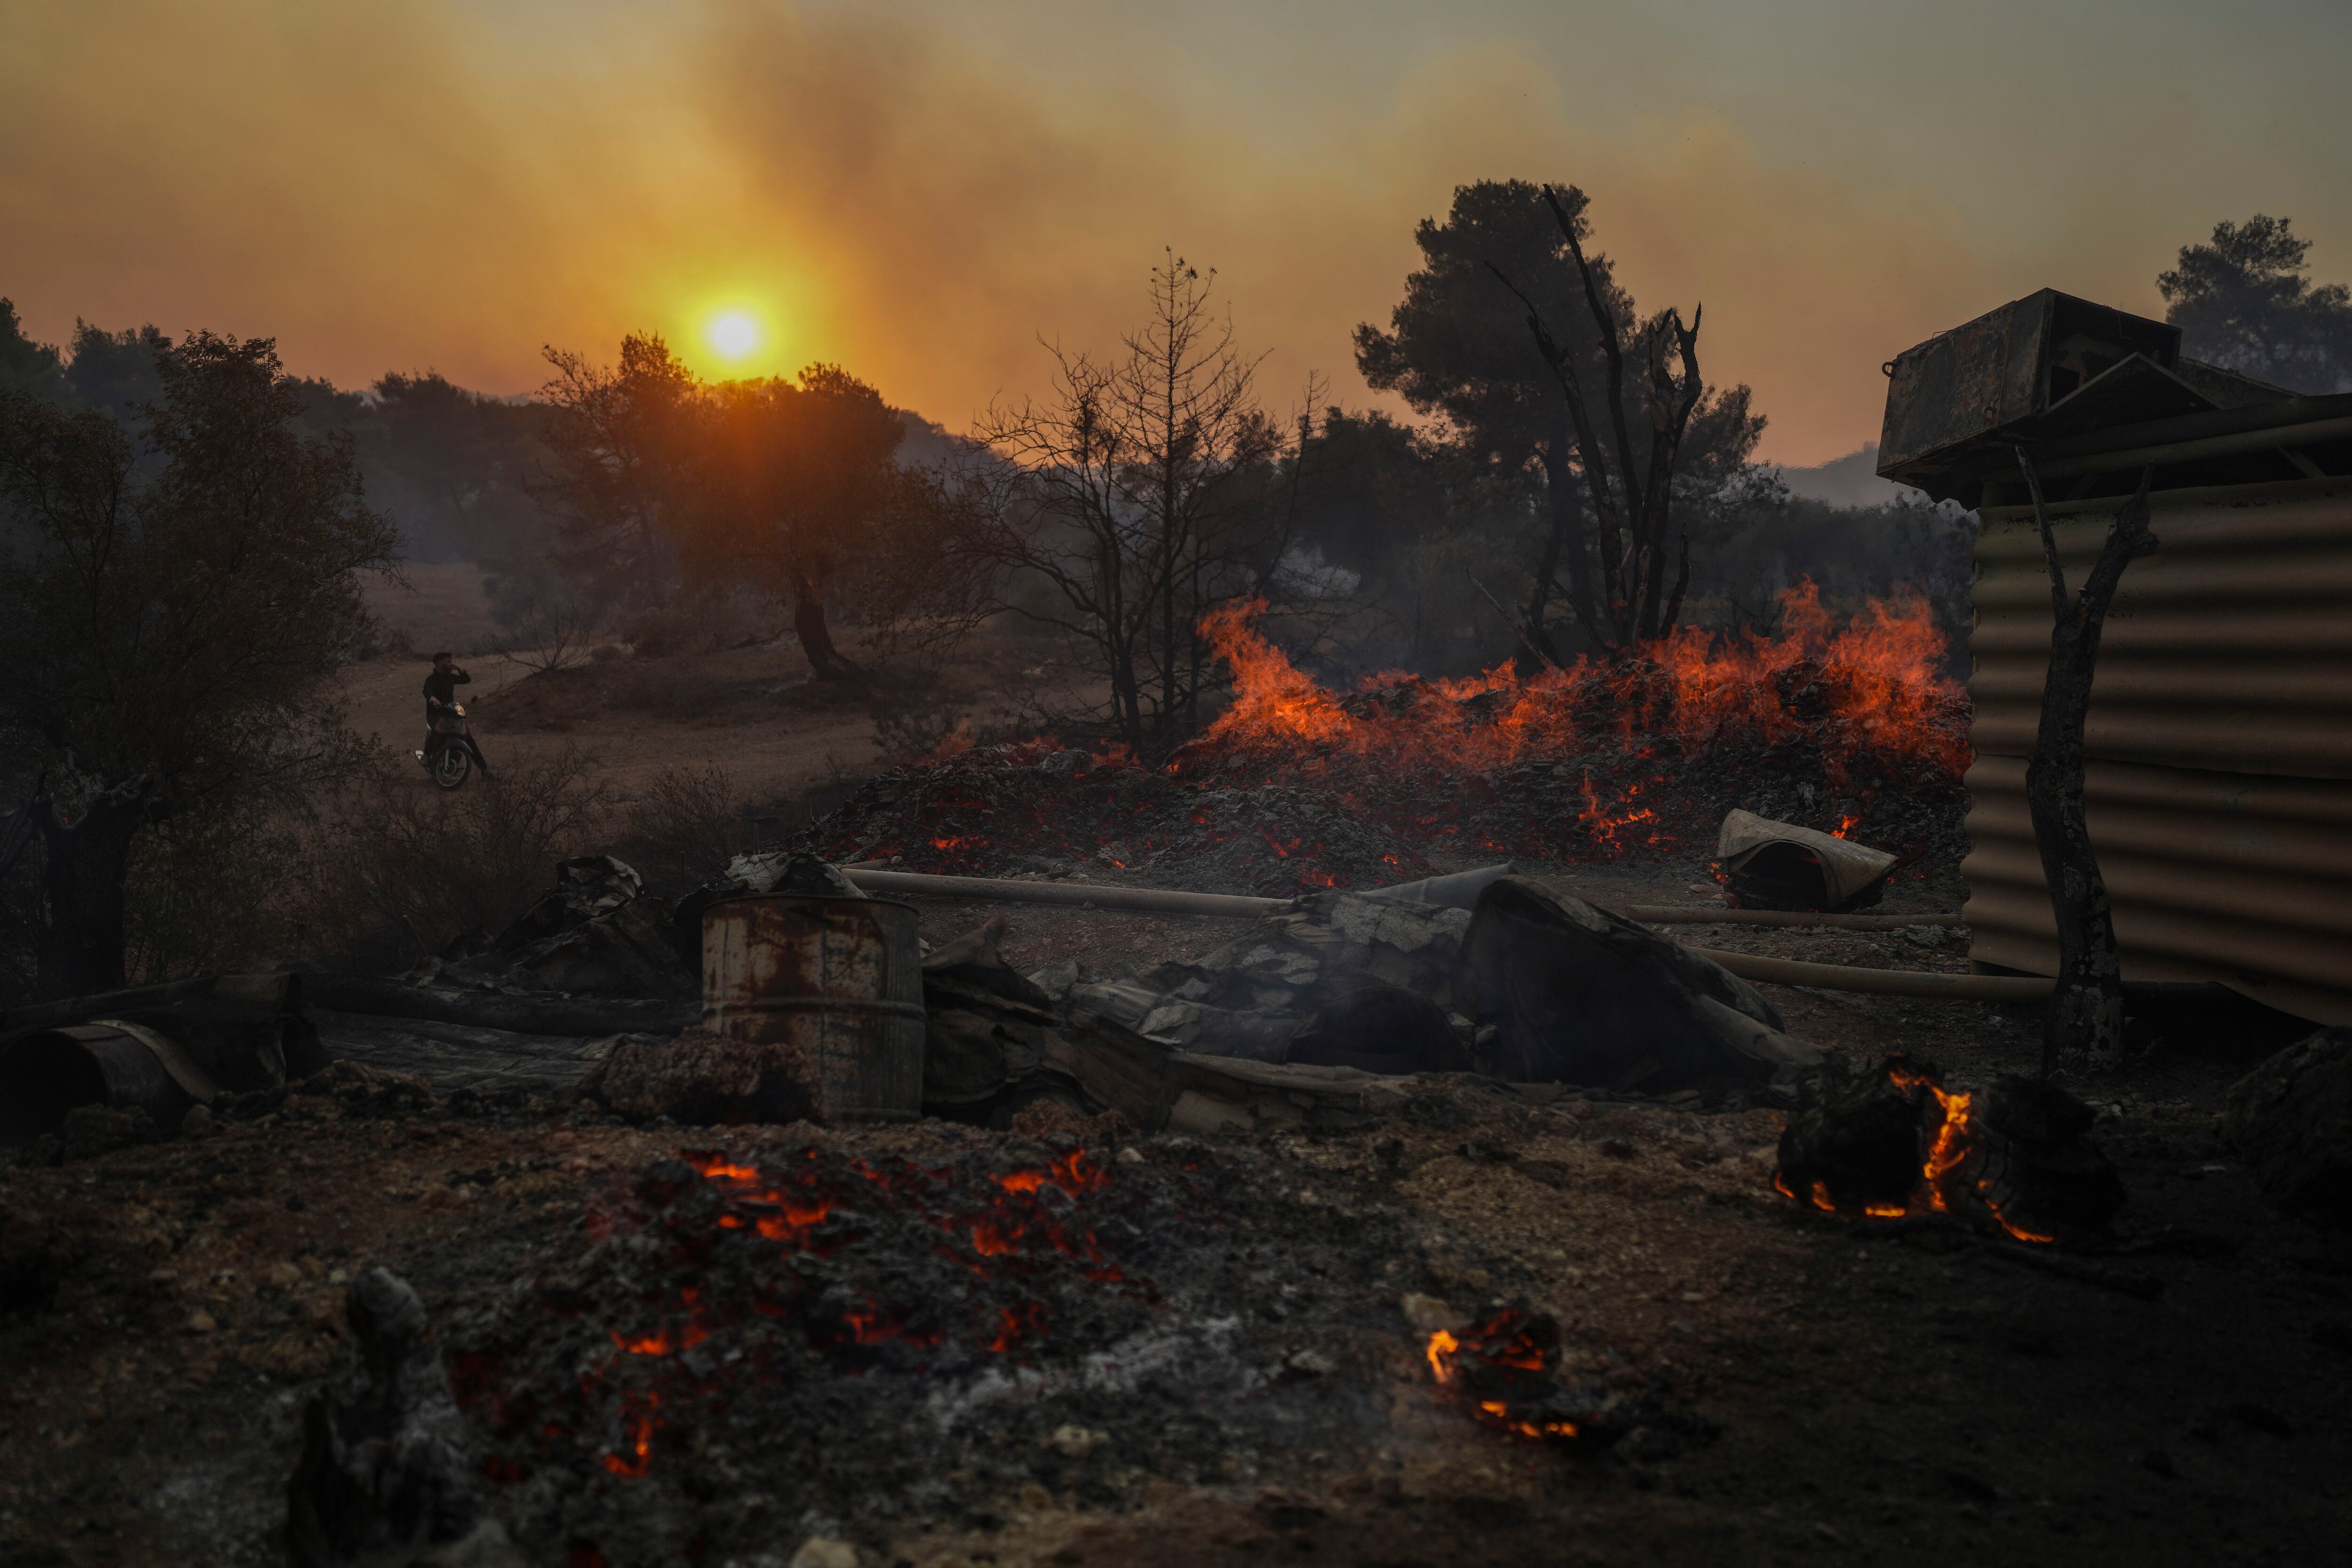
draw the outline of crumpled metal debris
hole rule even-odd
[[[674,911],[667,902],[646,892],[640,873],[615,856],[594,854],[559,862],[555,885],[507,926],[455,962],[433,962],[416,977],[435,984],[555,992],[588,995],[680,996],[696,994],[699,984],[699,925],[689,943],[681,934]]]
[[[1459,998],[1479,1025],[1475,1055],[1479,1070],[1510,1081],[1557,1081],[1643,1093],[1750,1089],[1821,1062],[1821,1050],[1784,1034],[1780,1015],[1754,987],[1698,953],[1656,935],[1643,926],[1528,879],[1506,879],[1486,889],[1462,945]]]
[[[1736,908],[1842,912],[1877,905],[1887,878],[1899,861],[1895,855],[1825,833],[1736,809],[1727,814],[1718,833],[1717,856],[1726,872]]]
[[[1196,961],[1131,968],[1111,977],[1092,978],[1073,963],[1041,971],[1029,978],[1054,999],[1110,1017],[1153,1040],[1194,1053],[1273,1063],[1305,1061],[1381,1071],[1458,1070],[1467,1067],[1468,1019],[1438,1012],[1448,1031],[1443,1039],[1428,1026],[1429,1012],[1450,1005],[1455,963],[1471,911],[1327,890],[1262,920],[1236,940]],[[1429,1007],[1367,1002],[1394,993],[1423,998]],[[1300,1041],[1317,1042],[1301,1054]]]

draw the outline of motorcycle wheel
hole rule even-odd
[[[465,748],[452,744],[446,747],[432,764],[431,776],[436,786],[444,791],[453,791],[465,784],[472,768],[471,757]]]

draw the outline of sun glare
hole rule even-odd
[[[761,334],[758,321],[743,312],[728,312],[713,317],[707,329],[708,341],[717,353],[729,359],[741,359],[759,346]]]

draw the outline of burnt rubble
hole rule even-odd
[[[479,1509],[471,1440],[431,1336],[424,1306],[407,1282],[381,1268],[363,1271],[348,1288],[346,1317],[352,1332],[343,1371],[304,1408],[301,1451],[288,1488],[287,1552],[295,1568],[357,1568],[360,1564],[415,1561],[464,1563],[475,1568],[520,1568],[523,1560],[509,1548],[503,1529]]]
[[[1780,1141],[1774,1182],[1784,1194],[1822,1211],[1885,1219],[1942,1215],[1986,1233],[2026,1242],[2095,1245],[2106,1239],[2126,1196],[2116,1166],[2089,1136],[2097,1118],[2093,1109],[2055,1085],[2017,1075],[2000,1074],[1983,1091],[1949,1090],[1934,1065],[1895,1054],[1871,1067],[1832,1058],[1807,1075]]]
[[[1697,1090],[1718,1100],[1781,1081],[1823,1059],[1820,1049],[1784,1034],[1780,1014],[1750,985],[1706,958],[1639,925],[1524,879],[1508,878],[1482,892],[1464,939],[1456,993],[1480,1026],[1480,1069],[1514,1081],[1559,1081],[1659,1093]]]
[[[2252,1167],[2265,1196],[2282,1210],[2336,1228],[2352,1227],[2352,1029],[2323,1029],[2261,1065],[2231,1089],[2224,1126],[2226,1141]]]
[[[615,856],[598,855],[567,858],[557,865],[555,885],[493,937],[472,933],[459,937],[411,978],[448,987],[638,997],[691,996],[698,993],[699,921],[681,921],[664,900],[646,896],[641,874]]]
[[[1412,1246],[1393,1214],[1342,1183],[1318,1203],[1291,1202],[1249,1150],[1164,1140],[1118,1150],[996,1140],[909,1159],[789,1133],[777,1140],[652,1163],[543,1246],[511,1289],[445,1325],[459,1398],[486,1437],[480,1469],[495,1509],[532,1560],[663,1561],[690,1547],[717,1560],[805,1530],[856,1536],[976,1508],[1028,1486],[1086,1506],[1119,1506],[1136,1465],[1180,1484],[1220,1485],[1243,1457],[1315,1452],[1327,1466],[1360,1462],[1390,1429],[1385,1390],[1397,1381],[1431,1384],[1424,1347],[1396,1318],[1394,1260]],[[1661,1415],[1658,1392],[1638,1397],[1582,1383],[1559,1358],[1558,1325],[1545,1319],[1526,1331],[1549,1333],[1542,1368],[1510,1377],[1514,1411],[1575,1412],[1587,1444],[1603,1449],[1638,1426],[1655,1455],[1662,1436],[1703,1436],[1704,1427]],[[1475,1346],[1464,1362],[1480,1390],[1498,1373]]]
[[[69,1147],[85,1153],[170,1134],[193,1114],[200,1119],[243,1098],[282,1093],[286,1085],[324,1068],[329,1059],[295,975],[253,974],[215,976],[39,1004],[0,1014],[0,1145],[21,1144],[64,1131]]]

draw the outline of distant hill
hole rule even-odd
[[[1923,492],[1878,478],[1874,470],[1878,444],[1869,443],[1852,454],[1812,468],[1781,468],[1780,475],[1792,495],[1842,507],[1876,506],[1890,503],[1904,496],[1924,499]]]

